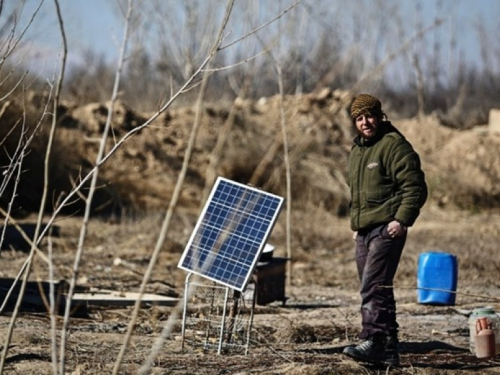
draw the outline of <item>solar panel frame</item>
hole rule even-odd
[[[236,290],[244,291],[248,283],[281,209],[285,198],[222,177],[218,177],[187,244],[178,265],[181,269],[201,276]]]

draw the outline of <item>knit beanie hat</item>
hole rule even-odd
[[[351,106],[351,118],[354,120],[359,116],[363,114],[368,114],[379,117],[383,117],[385,115],[382,109],[382,105],[379,99],[375,97],[368,94],[359,94],[354,100]]]

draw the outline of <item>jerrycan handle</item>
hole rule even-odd
[[[485,329],[490,329],[491,327],[491,323],[488,318],[484,317],[483,317],[476,319],[476,334]]]

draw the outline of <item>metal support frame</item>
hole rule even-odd
[[[249,309],[244,298],[245,294],[226,286],[215,284],[204,284],[190,278],[194,274],[190,273],[186,276],[183,306],[181,348],[184,349],[187,338],[187,329],[189,325],[196,326],[193,343],[203,346],[204,350],[217,349],[217,355],[231,348],[244,348],[244,355],[248,354],[255,307],[256,293],[252,293],[250,301],[251,305]],[[188,308],[190,304],[199,309],[190,312]],[[196,334],[201,335],[203,331],[203,337],[199,337],[196,341]],[[202,291],[197,297],[197,289]],[[213,343],[218,340],[217,346]],[[200,316],[196,317],[197,312]]]

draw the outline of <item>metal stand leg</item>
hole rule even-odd
[[[181,350],[185,349],[184,348],[185,333],[185,329],[187,310],[187,303],[189,292],[189,280],[192,274],[190,273],[186,276],[184,292],[183,309],[182,327],[181,342]]]
[[[237,327],[236,322],[236,318],[238,314],[239,306],[239,300],[241,296],[241,292],[234,290],[233,292],[232,303],[229,309],[229,320],[227,330],[227,343],[230,344],[234,333]]]
[[[229,288],[227,286],[225,292],[224,304],[221,322],[220,329],[220,334],[218,352],[216,352],[220,355],[221,354],[224,337],[225,317],[226,319],[227,304],[229,292]]]
[[[245,350],[245,355],[248,355],[249,347],[250,343],[251,331],[253,323],[254,312],[256,301],[256,295],[257,290],[255,287],[255,290],[252,296],[252,302],[250,314],[247,331],[247,336]]]

